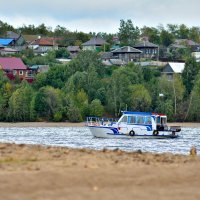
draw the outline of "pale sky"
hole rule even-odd
[[[120,22],[120,18],[125,20],[131,19],[135,26],[143,27],[144,25],[156,27],[160,24],[165,25],[169,23],[174,24],[181,24],[183,23],[190,27],[193,26],[200,26],[200,0],[115,0],[111,1],[105,0],[13,0],[9,1],[5,0],[0,0],[0,20],[8,23],[16,27],[22,26],[23,24],[28,25],[33,24],[36,26],[43,23],[47,26],[54,28],[58,25],[62,26],[72,31],[82,31],[87,33],[91,31],[94,32],[101,32],[114,33],[118,32]]]

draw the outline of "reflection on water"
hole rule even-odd
[[[181,137],[176,139],[161,139],[163,140],[153,139],[110,139],[94,138],[87,127],[77,127],[79,128],[71,127],[65,127],[57,128],[59,127],[37,128],[29,128],[0,128],[0,142],[20,143],[29,144],[37,144],[58,146],[62,146],[76,148],[86,148],[97,149],[99,150],[104,148],[111,149],[119,148],[119,149],[127,151],[135,151],[139,149],[145,152],[155,152],[159,153],[166,152],[170,152],[176,154],[189,154],[189,151],[192,146],[196,146],[198,153],[200,150],[200,128],[183,128],[181,133]]]

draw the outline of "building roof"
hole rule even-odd
[[[20,58],[11,57],[7,58],[3,58],[5,57],[1,58],[0,59],[0,65],[2,69],[7,70],[24,70],[28,68],[26,66]]]
[[[7,37],[8,38],[17,40],[15,39],[17,39],[21,36],[20,35],[12,31],[7,31],[7,35],[6,33]]]
[[[168,47],[175,48],[183,48],[181,49],[186,48],[186,46],[179,44],[174,43],[176,44],[172,44]]]
[[[139,50],[129,46],[126,46],[122,47],[112,51],[112,53],[141,53],[143,52]]]
[[[0,50],[2,52],[9,52],[16,53],[20,51],[12,48],[8,48],[6,47]]]
[[[13,42],[13,39],[4,38],[0,38],[0,44],[4,46],[8,46],[9,44]]]
[[[38,72],[47,72],[49,69],[49,65],[34,65],[30,67],[29,68],[29,69],[34,70],[38,70]]]
[[[78,46],[68,46],[67,49],[69,52],[76,52],[80,51],[80,47]]]
[[[96,36],[92,38],[88,41],[82,44],[82,46],[90,46],[101,45],[99,46],[106,44],[108,44],[104,39],[99,36]]]
[[[141,42],[135,45],[134,47],[137,48],[142,48],[147,47],[154,48],[158,48],[158,45],[152,43],[148,41],[145,41]]]
[[[58,45],[57,41],[59,40],[56,38],[52,38],[48,37],[50,38],[40,38],[36,40],[32,43],[30,44],[32,45],[47,46],[53,46]]]
[[[165,68],[170,67],[172,71],[172,72],[177,73],[182,73],[184,69],[185,65],[185,63],[175,63],[169,62],[165,67]],[[164,68],[163,73],[167,73],[168,71],[169,70],[165,69]]]
[[[184,45],[185,44],[189,46],[199,46],[200,44],[188,39],[176,39],[175,42],[175,44],[180,44]]]
[[[23,35],[24,38],[27,43],[32,42],[40,38],[39,37],[38,35]]]
[[[100,55],[101,59],[109,59],[113,58],[113,53],[111,52],[101,52]]]
[[[125,62],[124,62],[120,59],[111,59],[107,60],[103,60],[102,63],[103,65],[108,66],[121,66],[125,64]]]

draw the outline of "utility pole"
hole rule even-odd
[[[176,94],[174,82],[174,74],[173,77],[173,84],[174,98],[174,106],[175,116],[176,114],[177,109],[176,106]]]

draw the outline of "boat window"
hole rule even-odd
[[[136,122],[136,116],[128,116],[128,124],[135,124]]]
[[[121,120],[120,122],[125,123],[127,123],[127,116],[124,116]]]
[[[151,124],[152,122],[151,121],[151,117],[145,117],[145,124]]]
[[[137,123],[139,124],[143,124],[144,122],[144,117],[140,116],[137,116]]]
[[[156,120],[157,124],[160,124],[161,122],[161,121],[160,117],[157,117]]]
[[[162,117],[161,120],[161,124],[166,124],[167,122],[167,118],[166,117]]]

